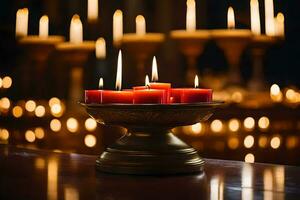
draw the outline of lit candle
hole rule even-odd
[[[24,9],[19,9],[16,14],[16,37],[23,37],[28,35],[28,18],[29,12],[27,8],[22,8]]]
[[[40,19],[39,24],[39,37],[42,38],[47,38],[49,33],[49,20],[47,15],[43,15]]]
[[[265,29],[266,35],[270,36],[274,36],[275,34],[275,30],[274,13],[274,9],[273,0],[265,0]]]
[[[234,11],[232,7],[230,7],[228,8],[227,19],[227,23],[228,29],[235,29],[235,22]]]
[[[99,90],[85,90],[85,103],[89,104],[92,103],[102,103],[103,82],[103,78],[100,78],[99,81]]]
[[[139,35],[145,35],[146,33],[146,24],[145,19],[142,15],[138,15],[136,18],[136,34]]]
[[[106,44],[105,39],[101,37],[102,38],[98,38],[96,42],[96,51],[95,49],[96,54],[96,58],[101,59],[105,59],[106,57]]]
[[[259,6],[258,0],[252,0],[250,1],[251,17],[251,27],[252,33],[256,35],[260,35],[261,33],[260,21]]]
[[[284,16],[283,14],[279,12],[276,17],[276,35],[279,36],[284,37],[285,33],[284,28]]]
[[[98,16],[98,0],[88,0],[88,20],[89,22],[97,20]]]
[[[121,10],[116,10],[113,16],[113,40],[114,42],[118,42],[122,39],[123,35],[123,15]]]
[[[76,44],[82,43],[83,39],[83,32],[82,23],[80,19],[79,15],[75,14],[72,18],[70,26],[70,42]]]
[[[187,31],[195,31],[196,29],[196,7],[195,0],[187,0],[186,3],[187,8],[186,15],[186,27]]]

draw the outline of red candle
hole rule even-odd
[[[186,89],[184,88],[172,88],[170,91],[170,103],[181,103],[181,99],[182,91]]]
[[[181,96],[181,103],[191,103],[204,102],[208,102],[212,101],[212,89],[207,89],[193,88],[189,88],[191,89],[186,89],[182,91]]]
[[[102,101],[102,90],[85,90],[85,103],[89,104],[92,103],[101,103]]]
[[[133,102],[133,91],[120,91],[104,90],[102,93],[102,103],[105,104],[114,104],[118,103],[123,104],[132,104]]]
[[[150,89],[140,89],[138,90],[134,90],[134,104],[160,104],[164,103],[165,99],[165,92],[164,90]]]

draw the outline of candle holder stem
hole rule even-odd
[[[252,90],[258,91],[263,90],[267,87],[266,86],[264,79],[263,64],[263,60],[265,52],[265,49],[263,48],[254,48],[252,49],[253,63],[253,71],[252,76],[248,84],[249,88]]]
[[[78,67],[73,67],[71,68],[70,77],[70,82],[69,99],[73,100],[71,101],[69,101],[69,105],[67,105],[71,108],[75,108],[76,105],[77,107],[77,102],[79,102],[82,98],[83,90],[84,92],[83,85],[83,67],[80,67],[76,66]]]

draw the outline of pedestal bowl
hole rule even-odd
[[[178,138],[172,133],[171,129],[176,127],[190,125],[207,120],[213,113],[215,109],[223,104],[222,102],[206,102],[208,103],[185,104],[92,104],[81,103],[86,109],[87,113],[99,123],[109,126],[120,126],[127,129],[127,133],[104,151],[96,161],[96,169],[103,172],[122,174],[149,175],[155,175],[178,174],[203,172],[204,162],[195,149],[189,146]]]

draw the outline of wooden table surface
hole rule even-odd
[[[153,200],[160,199],[214,199],[263,199],[267,200],[274,199],[300,199],[300,167],[277,165],[257,164],[251,164],[234,161],[230,161],[206,159],[205,174],[201,174],[174,176],[155,177],[102,174],[95,171],[95,162],[96,156],[76,154],[55,153],[50,151],[32,150],[10,146],[0,145],[0,200],[19,199],[25,200],[44,199],[54,200],[59,199],[73,200],[86,199],[90,200],[94,199],[113,200],[125,199],[130,200],[136,199],[143,200],[149,199]]]

